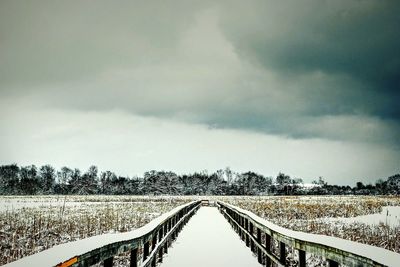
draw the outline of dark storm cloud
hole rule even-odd
[[[305,1],[258,1],[256,5],[241,4],[227,8],[222,24],[226,34],[235,46],[237,52],[245,58],[249,58],[265,67],[289,76],[313,72],[323,72],[327,74],[347,76],[360,82],[360,88],[344,88],[349,92],[343,95],[337,95],[343,88],[334,89],[335,92],[328,92],[322,88],[317,88],[321,93],[320,102],[326,102],[329,106],[331,101],[338,104],[332,108],[316,110],[317,114],[321,112],[336,113],[366,112],[377,116],[400,119],[400,109],[397,104],[400,100],[400,36],[397,31],[400,27],[400,4],[395,1]],[[237,10],[241,10],[240,20],[236,18]]]
[[[0,95],[24,100],[39,105],[64,109],[97,110],[122,109],[136,114],[205,123],[211,127],[247,129],[297,138],[315,138],[369,142],[399,146],[400,95],[399,90],[399,51],[400,5],[396,1],[358,0],[334,1],[300,0],[296,1],[229,1],[216,3],[179,1],[169,2],[98,1],[94,2],[70,1],[0,1]]]

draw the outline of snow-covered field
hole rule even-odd
[[[13,261],[22,257],[27,256],[59,244],[105,233],[116,232],[125,232],[142,226],[161,214],[166,212],[179,205],[188,202],[189,198],[167,197],[107,196],[38,196],[28,197],[22,196],[20,197],[0,197],[0,265]]]
[[[279,197],[275,196],[273,197],[247,197],[223,198],[223,201],[227,202],[253,212],[259,216],[264,218],[276,224],[289,229],[311,233],[328,235],[376,246],[391,250],[400,253],[400,197],[374,196],[285,196]]]
[[[0,200],[0,265],[43,250],[58,244],[110,232],[124,232],[140,227],[161,214],[166,212],[177,206],[196,199],[202,199],[221,200],[251,211],[260,216],[274,223],[289,229],[320,234],[335,236],[381,247],[400,253],[400,197],[354,196],[319,196],[279,197],[275,196],[257,197],[184,197],[112,196],[24,196],[17,197],[2,196]]]

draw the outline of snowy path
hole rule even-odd
[[[164,267],[174,267],[189,266],[193,267],[216,266],[227,266],[232,267],[255,266],[259,267],[260,265],[250,251],[240,239],[223,216],[219,212],[217,208],[209,207],[202,207],[197,212],[190,220],[188,224],[183,229],[176,240],[172,245],[167,255],[165,255],[164,262],[159,266]]]

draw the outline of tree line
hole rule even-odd
[[[349,186],[329,185],[321,176],[310,185],[305,187],[301,178],[293,178],[283,173],[279,173],[275,178],[262,175],[251,171],[242,173],[233,172],[229,167],[212,173],[205,171],[179,175],[173,172],[152,170],[144,173],[143,177],[129,177],[119,176],[110,171],[99,172],[97,166],[91,166],[85,173],[76,168],[63,167],[58,171],[50,165],[44,165],[38,168],[34,165],[20,167],[16,164],[0,166],[0,194],[5,195],[65,194],[74,194],[83,195],[94,194],[117,195],[307,195],[332,195],[355,194],[369,195],[400,194],[400,173],[384,179],[380,179],[374,184],[365,185],[358,181],[354,187]]]

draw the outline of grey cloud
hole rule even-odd
[[[297,138],[322,138],[376,143],[399,147],[399,87],[398,83],[399,61],[398,48],[399,4],[393,1],[303,1],[247,1],[211,3],[203,2],[194,4],[186,1],[166,2],[136,2],[126,1],[115,3],[107,1],[86,2],[54,1],[30,2],[4,1],[0,2],[0,95],[61,109],[99,110],[121,109],[140,115],[171,118],[204,124],[219,128],[239,128]]]
[[[224,15],[221,23],[226,35],[236,48],[237,53],[243,57],[258,63],[266,68],[273,69],[285,75],[301,75],[302,73],[319,72],[336,75],[346,75],[359,81],[363,86],[363,91],[355,95],[351,92],[347,95],[354,103],[353,109],[361,108],[366,112],[376,115],[400,119],[400,111],[396,104],[400,101],[399,87],[400,83],[400,37],[397,32],[400,27],[400,3],[393,1],[321,1],[305,0],[303,1],[254,1],[252,6],[242,2],[224,9]],[[377,103],[367,103],[357,100],[365,94],[374,94],[378,96]],[[325,100],[346,101],[346,97],[332,98],[335,92],[325,92],[321,89],[326,96]],[[241,10],[240,20],[236,19],[238,10]],[[351,105],[347,105],[347,109],[351,109]]]
[[[159,61],[172,56],[175,52],[176,43],[180,35],[192,22],[194,14],[202,9],[202,5],[180,1],[173,1],[169,3],[154,1],[120,1],[116,3],[108,1],[36,1],[6,1],[0,2],[0,32],[1,40],[0,61],[0,76],[2,83],[38,83],[72,81],[89,79],[96,75],[100,72],[115,68],[125,68]]]

